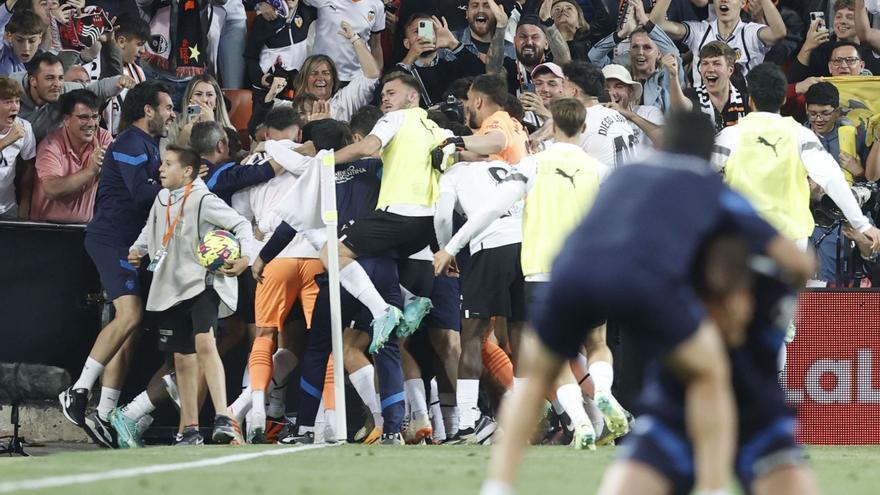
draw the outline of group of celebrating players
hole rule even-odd
[[[749,493],[816,493],[816,489],[793,437],[793,416],[785,404],[775,375],[795,291],[814,271],[813,260],[797,243],[812,231],[807,175],[837,202],[854,227],[880,248],[880,232],[859,212],[837,165],[808,130],[777,114],[785,98],[786,81],[778,66],[762,63],[748,72],[750,114],[716,138],[713,124],[701,113],[670,113],[652,152],[634,153],[639,137],[617,112],[598,103],[608,95],[601,69],[580,61],[547,69],[564,74],[562,96],[552,100],[540,143],[533,140],[511,114],[505,80],[490,74],[472,79],[465,100],[466,126],[440,127],[420,105],[421,85],[409,74],[391,73],[382,80],[381,106],[360,108],[347,123],[328,118],[305,123],[293,108],[275,108],[264,118],[266,137],[245,160],[232,160],[225,131],[216,121],[193,124],[189,147],[170,146],[160,155],[156,142],[175,118],[168,88],[152,80],[131,88],[121,111],[130,125],[108,149],[86,245],[117,315],[101,332],[77,381],[59,397],[65,416],[105,447],[137,448],[158,404],[171,397],[180,406],[179,446],[204,443],[198,425],[200,404],[209,392],[216,415],[211,436],[215,442],[300,444],[335,440],[333,414],[331,353],[328,242],[338,242],[345,371],[368,413],[356,441],[389,445],[409,443],[494,444],[485,495],[511,493],[516,469],[528,441],[569,444],[585,451],[623,439],[620,460],[608,470],[599,493],[726,493],[731,468]],[[167,358],[143,392],[122,407],[102,395],[98,410],[86,415],[90,390],[116,360],[125,361],[142,318],[142,295],[146,301],[145,326],[155,329]],[[634,420],[612,395],[614,368],[604,329],[608,319],[621,323],[651,350],[639,417]],[[193,248],[207,232],[218,227],[235,233],[244,255],[214,273],[198,265]],[[228,402],[221,355],[240,339],[236,322],[247,324],[251,348],[241,395]],[[328,239],[320,227],[319,166],[331,156],[335,165],[339,239]],[[300,379],[295,423],[285,418],[288,378],[297,367]],[[534,438],[542,408],[557,426]],[[770,183],[755,178],[769,169],[783,180]]]

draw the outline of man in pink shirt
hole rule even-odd
[[[99,126],[100,114],[100,102],[97,96],[89,90],[81,89],[65,94],[62,109],[64,115],[63,126],[49,134],[37,147],[36,177],[31,204],[31,220],[41,220],[62,223],[86,223],[92,218],[99,176],[105,152],[112,140],[112,134]]]

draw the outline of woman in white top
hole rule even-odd
[[[342,22],[340,34],[353,44],[362,70],[354,75],[349,84],[340,89],[340,83],[336,67],[332,59],[324,55],[313,55],[306,59],[294,82],[294,94],[311,93],[319,99],[329,102],[331,118],[347,122],[357,110],[370,102],[380,82],[381,70],[365,43],[351,28],[347,23]],[[281,89],[273,85],[269,95],[273,99]],[[276,104],[291,105],[289,101],[275,100]]]

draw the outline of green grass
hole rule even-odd
[[[484,474],[489,452],[487,447],[387,447],[351,445],[250,460],[193,470],[146,475],[134,478],[95,482],[21,493],[40,493],[89,494],[120,493],[126,495],[166,493],[243,494],[313,495],[348,494],[476,494]],[[220,447],[189,448],[158,447],[138,450],[96,451],[61,453],[45,457],[0,459],[0,483],[64,475],[102,472],[116,469],[191,461],[233,454],[281,448],[268,446]],[[519,493],[555,495],[594,493],[604,468],[611,462],[615,451],[609,447],[592,453],[578,452],[562,447],[539,447],[530,450],[521,475]],[[809,449],[812,464],[816,470],[824,493],[836,495],[874,495],[880,492],[880,470],[876,469],[880,456],[880,447],[816,447]]]

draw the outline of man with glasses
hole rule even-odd
[[[40,144],[37,150],[36,174],[31,205],[31,219],[65,223],[86,223],[92,219],[100,171],[106,149],[112,141],[112,134],[99,126],[100,116],[100,101],[94,93],[83,88],[66,94],[62,104],[63,126],[49,134]]]
[[[871,72],[865,70],[865,63],[859,53],[859,46],[853,42],[847,41],[840,41],[834,47],[828,60],[828,70],[831,76],[850,76],[871,75]],[[795,89],[797,94],[803,94],[814,85],[823,80],[820,78],[814,77],[810,77],[796,84]]]

